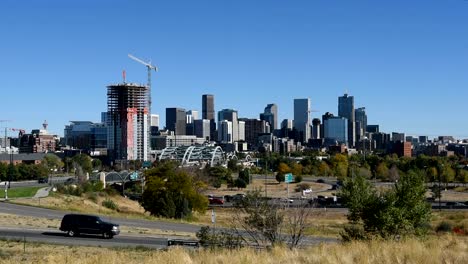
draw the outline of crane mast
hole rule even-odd
[[[147,83],[148,89],[149,108],[150,114],[151,112],[151,103],[152,105],[151,96],[151,73],[153,69],[156,72],[158,72],[158,67],[151,64],[151,62],[146,62],[130,54],[128,54],[128,57],[137,62],[146,66],[147,67],[148,81],[148,85]]]

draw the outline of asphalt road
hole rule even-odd
[[[167,248],[168,239],[164,238],[125,236],[120,235],[116,236],[112,239],[105,239],[100,236],[92,236],[68,237],[65,232],[49,230],[40,230],[8,229],[0,228],[0,237],[12,240],[18,240],[23,241],[24,239],[28,242],[40,242],[45,243],[66,245],[89,246],[116,247],[131,247],[142,246],[152,248]]]
[[[175,223],[153,220],[131,219],[112,217],[104,215],[100,215],[101,219],[108,221],[121,225],[132,227],[139,227],[156,229],[177,231],[178,232],[188,232],[193,233],[197,232],[200,228],[200,226],[182,223]],[[65,214],[74,212],[69,212],[35,207],[20,205],[13,204],[5,202],[0,202],[0,213],[11,214],[16,215],[36,217],[41,218],[58,219],[62,219]]]

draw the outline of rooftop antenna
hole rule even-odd
[[[122,73],[123,79],[123,83],[126,83],[126,72],[124,69]]]
[[[44,120],[44,123],[42,125],[45,131],[46,130],[47,130],[48,125],[47,120]]]

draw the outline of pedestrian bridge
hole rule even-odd
[[[103,173],[105,178],[105,182],[108,186],[110,184],[119,183],[133,181],[139,181],[143,178],[143,173],[138,171],[129,171],[123,170],[125,171],[115,172],[116,171],[108,172],[97,172],[90,175],[90,180],[100,180],[101,174],[102,173]]]
[[[179,161],[182,166],[190,166],[208,164],[211,166],[223,165],[226,163],[226,159],[225,154],[221,147],[217,146],[180,146],[176,147],[166,147],[161,153],[158,158],[159,161],[166,160],[172,160]]]

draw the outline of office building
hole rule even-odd
[[[245,134],[245,140],[248,144],[250,149],[257,145],[258,141],[258,135],[266,133],[270,133],[270,128],[269,123],[263,120],[256,119],[242,118],[241,117],[240,121],[244,122],[245,130],[244,128]]]
[[[102,123],[94,123],[90,121],[70,121],[69,125],[65,126],[64,133],[64,144],[67,148],[76,149],[82,150],[89,153],[94,152],[107,153],[107,128],[106,124]]]
[[[365,135],[365,133],[367,129],[367,116],[365,107],[362,107],[355,109],[355,117],[356,137],[356,141],[359,141],[363,139]]]
[[[322,122],[320,132],[320,138],[325,138],[325,132],[324,132],[326,128],[325,127],[325,121],[329,119],[330,118],[334,117],[333,113],[327,112],[323,115],[322,116]]]
[[[428,143],[428,137],[426,136],[419,136],[419,142],[422,143]]]
[[[197,138],[203,138],[208,141],[212,140],[210,137],[210,120],[204,119],[197,119],[199,120],[194,120],[194,133]]]
[[[147,86],[128,83],[123,83],[107,86],[107,128],[107,142],[108,154],[111,161],[118,160],[140,160],[145,161],[150,159],[150,127],[151,123],[149,109],[149,90]]]
[[[349,137],[348,136],[348,127],[347,127],[349,123],[347,119],[342,117],[331,117],[327,119],[326,118],[324,125],[325,129],[324,134],[325,139],[330,140],[336,141],[339,144],[343,144],[347,145],[348,143],[347,141]]]
[[[160,118],[158,114],[151,114],[151,126],[154,127],[159,127]]]
[[[224,109],[218,112],[218,122],[220,122],[224,120],[230,121],[232,124],[232,142],[236,142],[239,141],[239,137],[238,120],[238,113],[236,110],[232,109]]]
[[[379,127],[379,125],[367,125],[366,130],[368,131],[366,132],[373,133],[378,133],[380,132]]]
[[[304,99],[294,99],[294,128],[298,131],[299,135],[299,139],[298,141],[302,142],[306,142],[311,138],[310,127],[310,119],[309,115],[310,111],[310,101],[309,97]]]
[[[185,135],[186,133],[186,113],[185,109],[181,108],[166,108],[166,129],[172,131],[177,135]]]
[[[349,96],[346,92],[344,95],[338,98],[338,116],[341,117],[346,118],[348,121],[348,146],[353,147],[355,146],[356,138],[355,115],[354,100],[354,96]]]
[[[260,114],[260,120],[262,120],[267,121],[270,125],[271,129],[274,130],[278,129],[278,112],[277,105],[275,104],[269,104],[265,107],[264,112],[265,113]]]
[[[406,138],[406,137],[405,133],[402,133],[392,132],[392,142],[405,142]]]
[[[220,121],[219,122],[218,137],[218,141],[224,144],[231,143],[233,143],[234,142],[233,137],[233,122],[226,120],[222,120]]]
[[[238,141],[245,141],[245,121],[243,121],[239,120],[238,123]]]
[[[312,139],[320,139],[321,137],[321,122],[319,118],[314,118],[312,121]]]
[[[216,133],[216,123],[215,116],[214,99],[214,95],[206,94],[202,96],[202,119],[205,119],[210,120],[210,136],[211,140],[215,140],[217,136]]]

